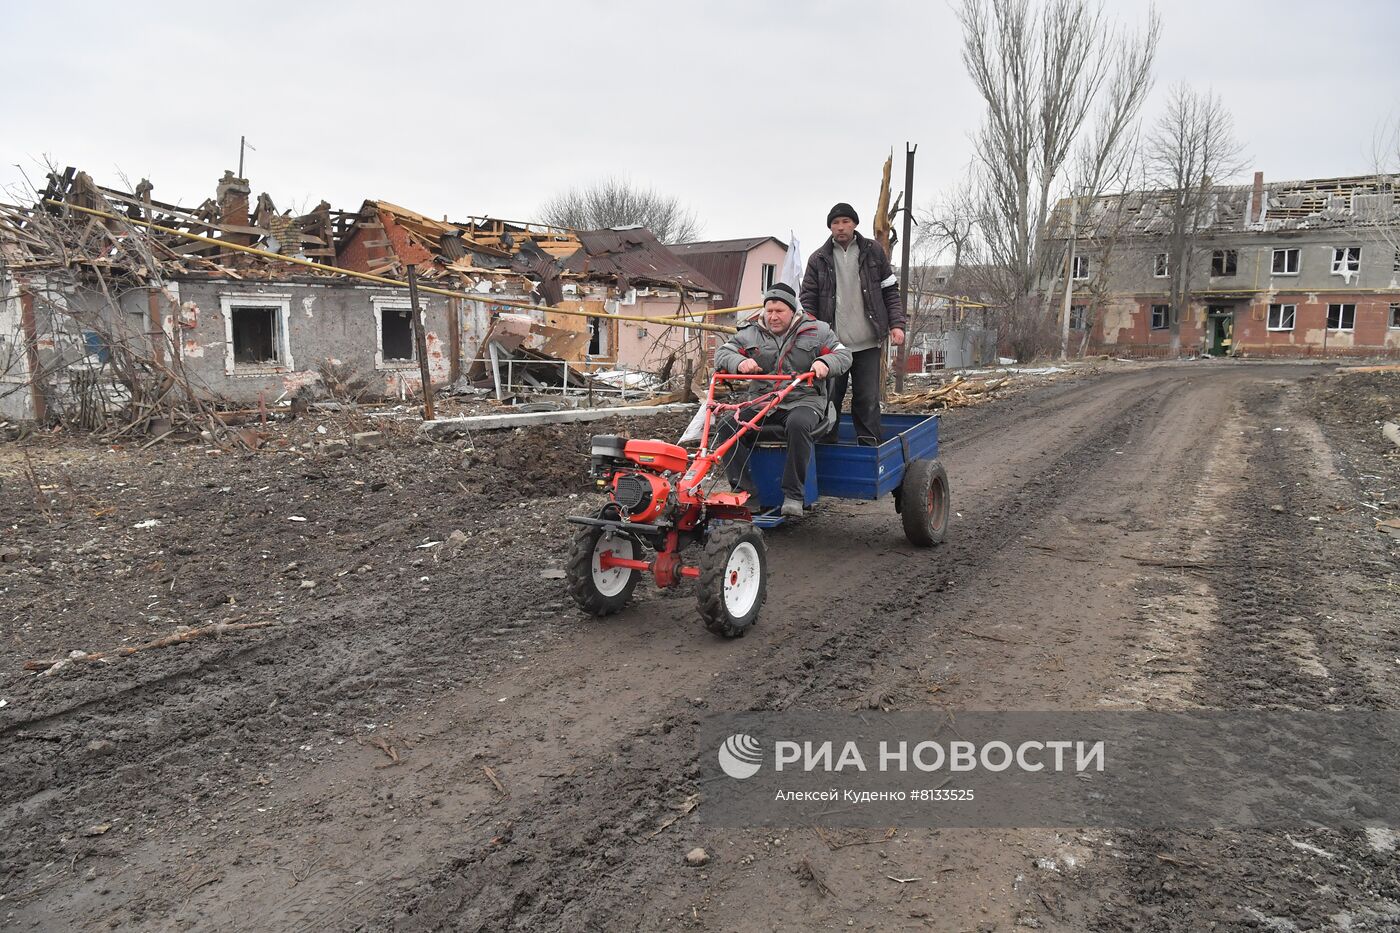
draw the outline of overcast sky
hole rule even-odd
[[[853,202],[868,233],[883,157],[894,147],[899,179],[904,141],[918,143],[916,201],[921,205],[960,181],[983,110],[959,59],[959,26],[945,3],[650,2],[420,3],[83,3],[19,0],[0,7],[7,48],[0,69],[0,187],[21,182],[20,165],[42,186],[42,161],[79,166],[105,185],[149,177],[157,199],[194,205],[212,194],[223,169],[236,168],[240,133],[249,139],[246,172],[255,193],[267,191],[280,208],[306,208],[324,198],[337,208],[356,209],[364,198],[385,199],[433,216],[480,214],[528,220],[553,192],[615,173],[682,198],[702,217],[706,239],[797,232],[806,254],[822,242],[826,210],[838,199]],[[1376,127],[1400,116],[1400,2],[1181,1],[1161,3],[1165,30],[1146,118],[1159,112],[1167,88],[1179,79],[1219,91],[1232,112],[1251,164],[1270,180],[1367,172]],[[1111,6],[1124,23],[1142,22],[1147,2],[1120,0]]]

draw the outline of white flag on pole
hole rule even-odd
[[[790,241],[781,272],[779,281],[790,285],[800,296],[802,279],[805,270],[803,266],[800,243],[794,232],[790,230]]]

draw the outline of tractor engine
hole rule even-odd
[[[591,447],[591,474],[601,488],[610,488],[610,497],[626,520],[637,523],[652,523],[668,514],[674,504],[674,481],[685,472],[688,464],[688,452],[680,446],[657,440],[638,440],[610,435],[593,436]]]

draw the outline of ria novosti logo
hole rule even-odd
[[[761,769],[762,749],[760,742],[748,734],[737,733],[731,735],[722,743],[718,752],[718,761],[723,772],[729,777],[742,780],[753,776]]]

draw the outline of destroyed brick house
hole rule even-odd
[[[365,201],[358,212],[337,211],[324,202],[304,215],[278,210],[266,193],[253,202],[249,183],[226,172],[215,197],[192,209],[153,200],[145,179],[131,193],[102,186],[72,168],[51,175],[47,189],[33,206],[0,205],[0,419],[44,419],[54,407],[69,407],[111,368],[115,349],[138,349],[162,367],[176,356],[182,374],[205,399],[232,404],[272,403],[324,382],[326,370],[358,372],[373,396],[404,397],[421,389],[408,292],[400,284],[410,263],[418,269],[430,379],[449,384],[470,373],[489,381],[483,362],[494,329],[506,318],[499,354],[548,362],[532,384],[559,384],[558,371],[567,368],[578,387],[592,370],[680,371],[688,353],[698,362],[706,351],[699,338],[665,326],[512,308],[511,303],[656,318],[720,307],[720,289],[684,264],[645,230],[583,232],[483,218],[442,222],[384,201]],[[235,244],[307,261],[301,266],[231,250]],[[66,210],[66,205],[119,214],[121,221]],[[395,278],[382,284],[349,277],[346,270]],[[434,295],[433,288],[465,293],[473,297]],[[151,230],[125,219],[154,223],[168,231]]]
[[[1400,357],[1400,176],[1362,176],[1266,184],[1260,172],[1249,186],[1216,186],[1195,252],[1188,308],[1180,323],[1182,351],[1255,357],[1288,356]],[[1170,346],[1168,224],[1163,205],[1167,192],[1151,191],[1099,198],[1090,206],[1075,245],[1073,270],[1063,258],[1044,286],[1055,303],[1064,296],[1066,270],[1073,276],[1071,323],[1078,343],[1088,351],[1127,356],[1164,356]]]

